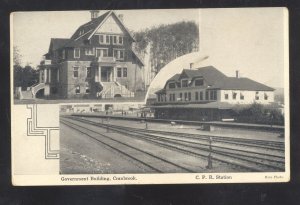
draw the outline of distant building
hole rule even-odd
[[[123,23],[123,15],[117,16],[114,11],[108,11],[98,17],[99,11],[91,11],[91,21],[80,26],[71,37],[70,39],[52,38],[50,43],[49,50],[44,56],[45,59],[41,62],[40,71],[39,84],[35,85],[30,88],[33,96],[40,95],[56,98],[103,98],[126,97],[134,97],[137,91],[144,91],[143,67],[143,63],[132,49],[132,44],[135,40]]]
[[[184,69],[181,74],[177,74],[168,79],[163,89],[156,92],[155,114],[157,118],[181,119],[190,120],[219,120],[229,118],[232,116],[232,108],[237,105],[242,105],[256,103],[269,104],[274,102],[274,89],[265,85],[252,80],[248,78],[241,78],[236,72],[236,77],[228,77],[212,66],[195,69]]]

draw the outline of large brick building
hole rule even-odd
[[[118,15],[113,11],[108,11],[99,16],[99,11],[91,11],[91,20],[85,24],[81,25],[69,39],[55,38],[51,39],[49,49],[40,65],[40,71],[39,84],[31,87],[33,96],[42,95],[57,98],[103,98],[126,97],[133,97],[137,91],[143,91],[145,86],[143,77],[144,73],[143,63],[137,55],[132,49],[132,45],[135,40],[124,24],[122,15]]]
[[[166,81],[164,88],[156,92],[155,114],[157,118],[183,119],[188,120],[219,120],[232,117],[231,112],[234,107],[238,105],[248,105],[253,103],[268,104],[272,104],[274,101],[274,89],[265,85],[252,80],[248,78],[241,78],[236,72],[236,77],[228,77],[212,66],[209,66],[196,69],[185,69],[180,73],[175,75]]]

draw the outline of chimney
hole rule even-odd
[[[190,63],[190,69],[192,69],[194,64],[195,63]]]
[[[122,23],[124,19],[124,15],[123,14],[119,14],[118,17],[119,18]]]
[[[239,75],[239,70],[236,70],[236,78],[237,78],[241,77]]]
[[[90,11],[91,15],[91,20],[92,20],[96,19],[99,15],[99,11],[97,10],[92,10]]]

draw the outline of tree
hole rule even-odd
[[[14,46],[13,49],[13,65],[16,66],[21,66],[22,60],[21,62],[22,55],[21,55],[19,50],[17,46]]]
[[[157,74],[161,68],[174,59],[183,55],[194,51],[198,51],[199,45],[199,29],[195,22],[187,22],[183,21],[178,23],[167,25],[162,25],[134,33],[136,41],[134,48],[141,56],[143,59],[146,54],[150,55],[151,62],[150,63],[151,69]],[[147,47],[150,46],[150,53],[147,53]]]
[[[13,59],[14,79],[14,88],[18,87],[22,87],[22,89],[26,89],[26,88],[31,86],[37,83],[39,75],[38,76],[38,71],[31,66],[30,66],[29,62],[25,67],[22,67],[21,62],[22,64],[22,55],[21,55],[19,50],[18,47],[14,46],[13,49]]]

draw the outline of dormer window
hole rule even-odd
[[[175,87],[175,83],[169,83],[169,89],[174,89]]]
[[[188,80],[183,80],[181,81],[182,87],[188,87]]]
[[[195,82],[195,86],[203,86],[204,84],[204,80],[202,79],[196,79]]]

